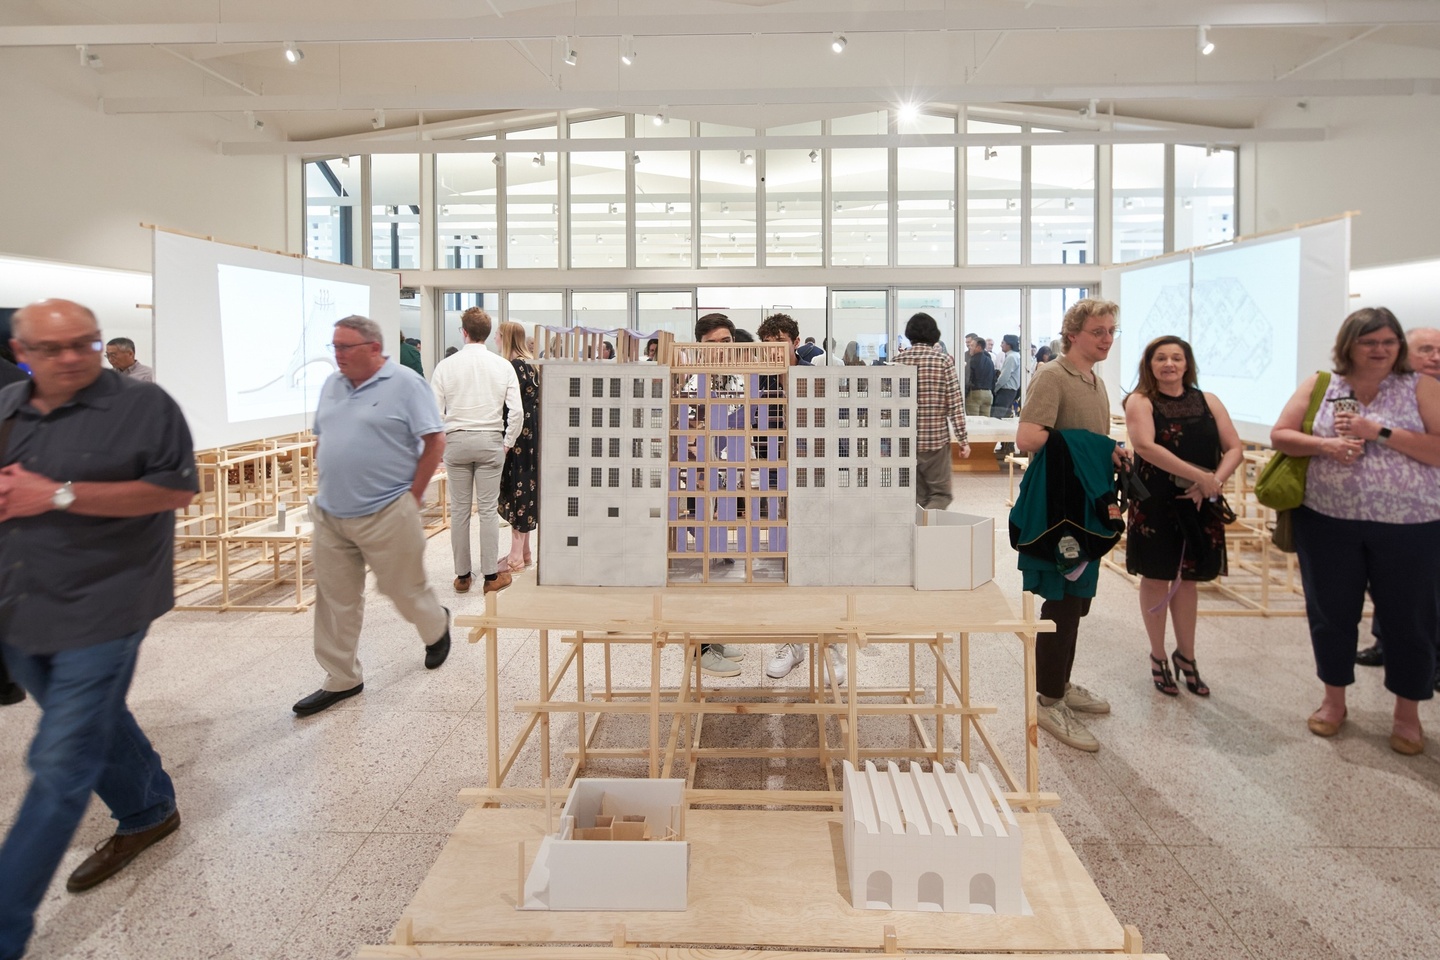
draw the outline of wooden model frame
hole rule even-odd
[[[834,761],[887,758],[970,763],[975,738],[1003,777],[1009,803],[1031,811],[1059,801],[1039,789],[1034,663],[1035,634],[1051,625],[1035,618],[1033,598],[1025,594],[1023,616],[1017,619],[994,582],[974,591],[938,591],[921,595],[909,587],[835,589],[790,587],[760,591],[744,586],[676,589],[540,587],[517,583],[502,598],[488,594],[483,615],[456,617],[456,626],[472,628],[470,639],[486,646],[488,772],[486,794],[501,791],[519,755],[536,734],[543,788],[550,783],[553,714],[576,714],[577,743],[563,754],[571,761],[563,786],[572,784],[595,758],[646,759],[649,778],[668,776],[678,762],[691,788],[701,761],[749,757],[811,759],[821,764],[829,789],[821,791],[714,791],[713,803],[798,802],[839,807]],[[820,683],[813,655],[806,686],[751,688],[708,684],[699,667],[700,647],[708,641],[754,645],[776,642],[806,643],[832,657],[828,644],[843,644],[853,665],[860,650],[873,642],[906,646],[910,681],[897,688],[861,688],[853,668],[842,685]],[[1019,776],[998,750],[983,719],[997,708],[970,701],[969,633],[1015,633],[1024,650],[1026,748],[1023,771]],[[498,629],[538,629],[538,698],[513,704],[526,721],[508,749],[499,740]],[[814,717],[819,731],[814,747],[710,747],[701,742],[706,715],[797,715]],[[612,683],[611,648],[624,644],[650,647],[650,686],[626,689]],[[861,716],[905,716],[920,746],[863,746],[858,735]],[[612,713],[648,717],[648,738],[644,745],[595,747],[600,718]],[[680,687],[661,686],[661,664],[666,646],[681,646],[687,666]],[[599,653],[603,680],[593,694],[587,689],[587,653]],[[945,737],[947,718],[959,721],[960,749],[954,752]],[[572,671],[577,696],[571,701],[556,696]],[[921,661],[933,670],[933,696],[920,681]],[[825,720],[837,718],[841,742],[830,743]],[[566,645],[556,667],[551,664],[552,638]],[[959,670],[946,661],[953,643]],[[743,604],[746,623],[737,623],[734,613]]]

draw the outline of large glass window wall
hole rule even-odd
[[[1235,149],[1161,144],[1005,146],[1004,138],[1054,130],[970,116],[962,129],[972,135],[995,135],[995,146],[965,146],[963,190],[957,190],[959,149],[951,147],[865,147],[863,138],[887,131],[941,135],[956,132],[955,116],[923,115],[904,119],[880,112],[766,129],[766,137],[817,137],[816,147],[763,150],[733,146],[757,135],[752,129],[643,116],[609,116],[568,121],[565,147],[512,153],[505,151],[335,158],[305,162],[306,254],[338,262],[359,262],[368,240],[371,267],[400,270],[789,267],[1064,266],[1096,263],[1101,221],[1108,218],[1107,262],[1126,262],[1177,249],[1234,238],[1237,158]],[[506,130],[471,142],[558,139],[560,126]],[[1107,210],[1096,211],[1099,151],[1107,151],[1111,174]],[[689,139],[694,149],[643,150],[645,138]],[[433,230],[433,262],[422,262],[421,229]],[[585,150],[585,140],[605,140],[611,149]],[[433,177],[433,207],[420,205]],[[723,149],[705,147],[717,138],[729,139]],[[613,149],[628,136],[642,141]]]

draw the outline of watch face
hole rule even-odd
[[[63,510],[69,508],[75,500],[75,495],[69,484],[67,483],[56,490],[52,497],[52,504],[55,508]]]

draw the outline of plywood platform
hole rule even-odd
[[[691,847],[689,910],[683,912],[540,912],[515,910],[519,842],[527,842],[526,868],[546,827],[542,810],[498,809],[474,806],[464,816],[397,927],[403,947],[365,949],[359,957],[471,956],[472,945],[519,944],[523,950],[488,951],[488,955],[556,957],[577,955],[574,945],[615,948],[711,945],[748,946],[749,950],[823,951],[841,949],[901,953],[906,951],[1092,953],[1135,949],[1139,938],[1123,929],[1050,816],[1016,813],[1024,833],[1023,884],[1032,917],[858,910],[850,906],[847,888],[840,815],[829,811],[690,810],[685,828]],[[635,956],[661,956],[637,950]]]

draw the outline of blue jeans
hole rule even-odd
[[[176,810],[174,787],[159,758],[125,703],[145,629],[109,642],[50,655],[28,655],[0,644],[8,669],[43,711],[27,760],[34,777],[0,851],[0,960],[19,959],[34,928],[34,915],[84,815],[92,790],[109,806],[119,834],[138,833],[160,824]]]

